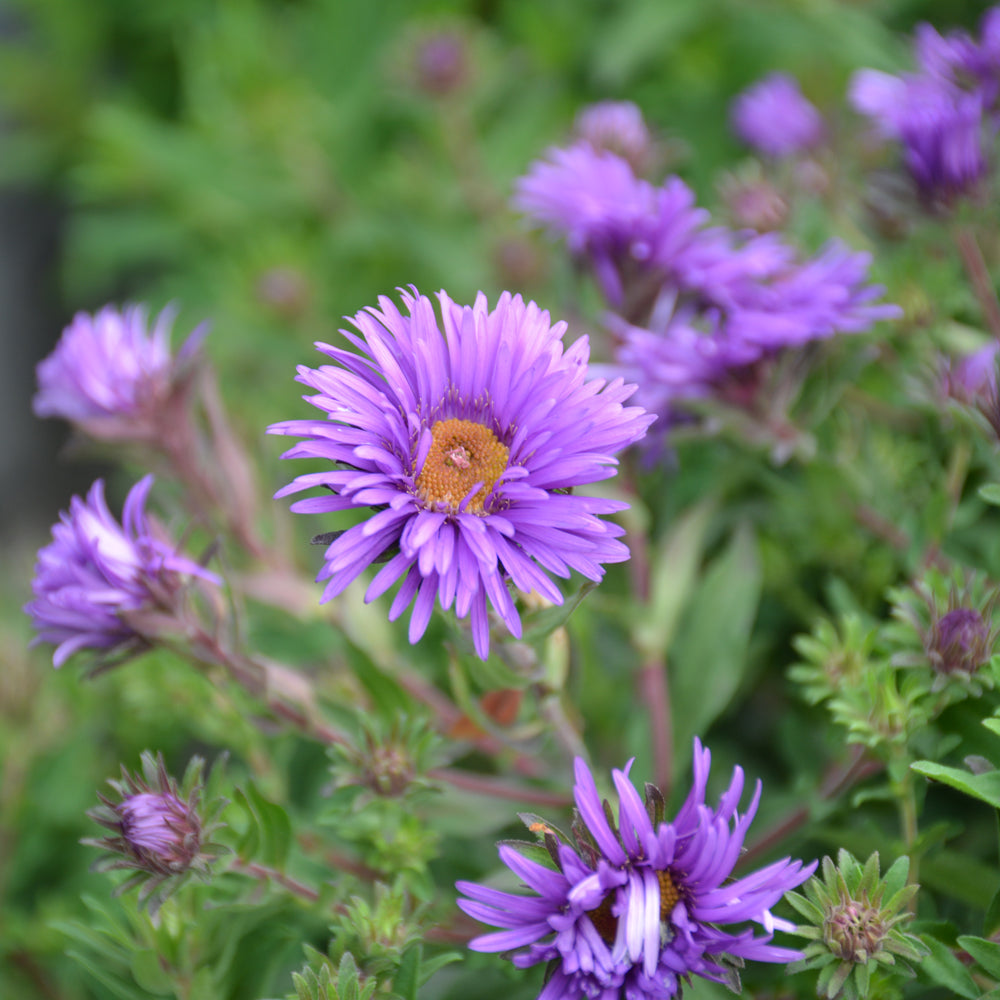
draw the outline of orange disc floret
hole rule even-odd
[[[473,421],[452,418],[438,421],[431,428],[432,442],[416,484],[420,498],[429,505],[446,507],[455,511],[477,482],[483,484],[464,508],[466,512],[483,514],[485,501],[507,466],[509,450],[488,427]]]

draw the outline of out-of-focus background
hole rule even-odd
[[[210,319],[209,347],[231,401],[254,434],[270,420],[288,415],[284,377],[337,322],[400,284],[447,290],[458,300],[507,288],[538,297],[555,312],[565,309],[556,259],[507,207],[512,181],[542,149],[564,137],[579,107],[597,99],[634,99],[668,144],[671,163],[710,202],[714,175],[742,155],[727,126],[727,102],[765,71],[788,70],[824,110],[842,108],[847,74],[860,64],[895,70],[906,63],[905,32],[924,17],[943,27],[973,24],[984,5],[973,0],[639,0],[492,0],[445,2],[402,0],[170,0],[152,5],[110,0],[4,0],[0,5],[0,414],[0,532],[44,528],[72,490],[90,481],[95,468],[54,461],[63,429],[32,417],[33,369],[76,310],[130,300],[181,305],[180,328]],[[264,372],[270,375],[249,400],[238,391]]]

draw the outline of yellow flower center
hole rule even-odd
[[[509,449],[501,443],[488,427],[472,421],[451,418],[437,421],[431,428],[432,442],[421,472],[416,481],[417,490],[422,500],[429,505],[442,505],[455,510],[476,483],[483,484],[466,506],[466,512],[481,514],[487,497],[507,466]]]

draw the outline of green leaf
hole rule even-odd
[[[960,996],[975,1000],[979,997],[981,992],[975,983],[969,971],[955,955],[949,947],[929,934],[921,934],[920,938],[931,952],[921,960],[919,967],[920,975]]]
[[[153,949],[143,949],[134,953],[131,960],[131,972],[137,983],[144,990],[153,995],[168,995],[174,992],[174,984],[171,977],[164,968],[159,956]]]
[[[728,547],[712,564],[692,599],[687,617],[671,652],[670,662],[676,746],[688,746],[693,736],[704,731],[728,705],[740,684],[746,664],[747,643],[756,613],[761,589],[761,572],[754,535],[748,525],[742,525],[736,531]]]
[[[705,501],[684,513],[651,553],[650,592],[648,604],[640,609],[641,617],[633,629],[633,635],[639,649],[648,655],[665,655],[673,639],[677,622],[693,590],[703,550],[708,523],[715,506],[713,502]]]
[[[994,979],[1000,979],[1000,944],[975,936],[958,936],[957,943],[963,949]]]
[[[393,978],[393,991],[405,1000],[416,1000],[418,988],[420,984],[420,970],[422,950],[419,944],[406,949],[401,958],[398,969]]]
[[[245,790],[241,788],[236,788],[236,799],[245,809],[249,818],[248,828],[239,848],[240,857],[249,858],[282,871],[287,858],[293,836],[291,821],[282,807],[266,799],[251,779]]]
[[[920,881],[923,886],[943,893],[977,908],[985,910],[992,898],[992,887],[997,884],[998,874],[995,868],[977,861],[967,853],[951,850],[940,849],[921,859],[920,872]]]
[[[912,764],[912,769],[920,774],[954,788],[991,805],[995,808],[1000,808],[1000,771],[992,771],[976,775],[964,770],[938,764],[932,761],[919,761]]]
[[[983,933],[988,936],[992,936],[1000,927],[1000,889],[994,895],[987,910],[984,920]]]
[[[980,487],[978,491],[979,497],[989,504],[1000,506],[1000,484],[987,484]]]

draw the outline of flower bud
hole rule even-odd
[[[141,885],[139,893],[140,905],[148,904],[154,913],[165,898],[179,886],[190,872],[206,877],[211,864],[226,848],[208,841],[219,824],[214,820],[226,801],[216,799],[207,809],[202,806],[203,783],[202,779],[203,761],[197,757],[192,759],[180,785],[167,773],[162,756],[142,753],[142,774],[131,775],[123,766],[121,780],[108,779],[118,801],[100,794],[101,805],[88,812],[88,816],[110,831],[110,836],[84,839],[83,843],[103,849],[106,853],[93,866],[95,870],[131,870],[136,874],[117,888],[115,895]]]

